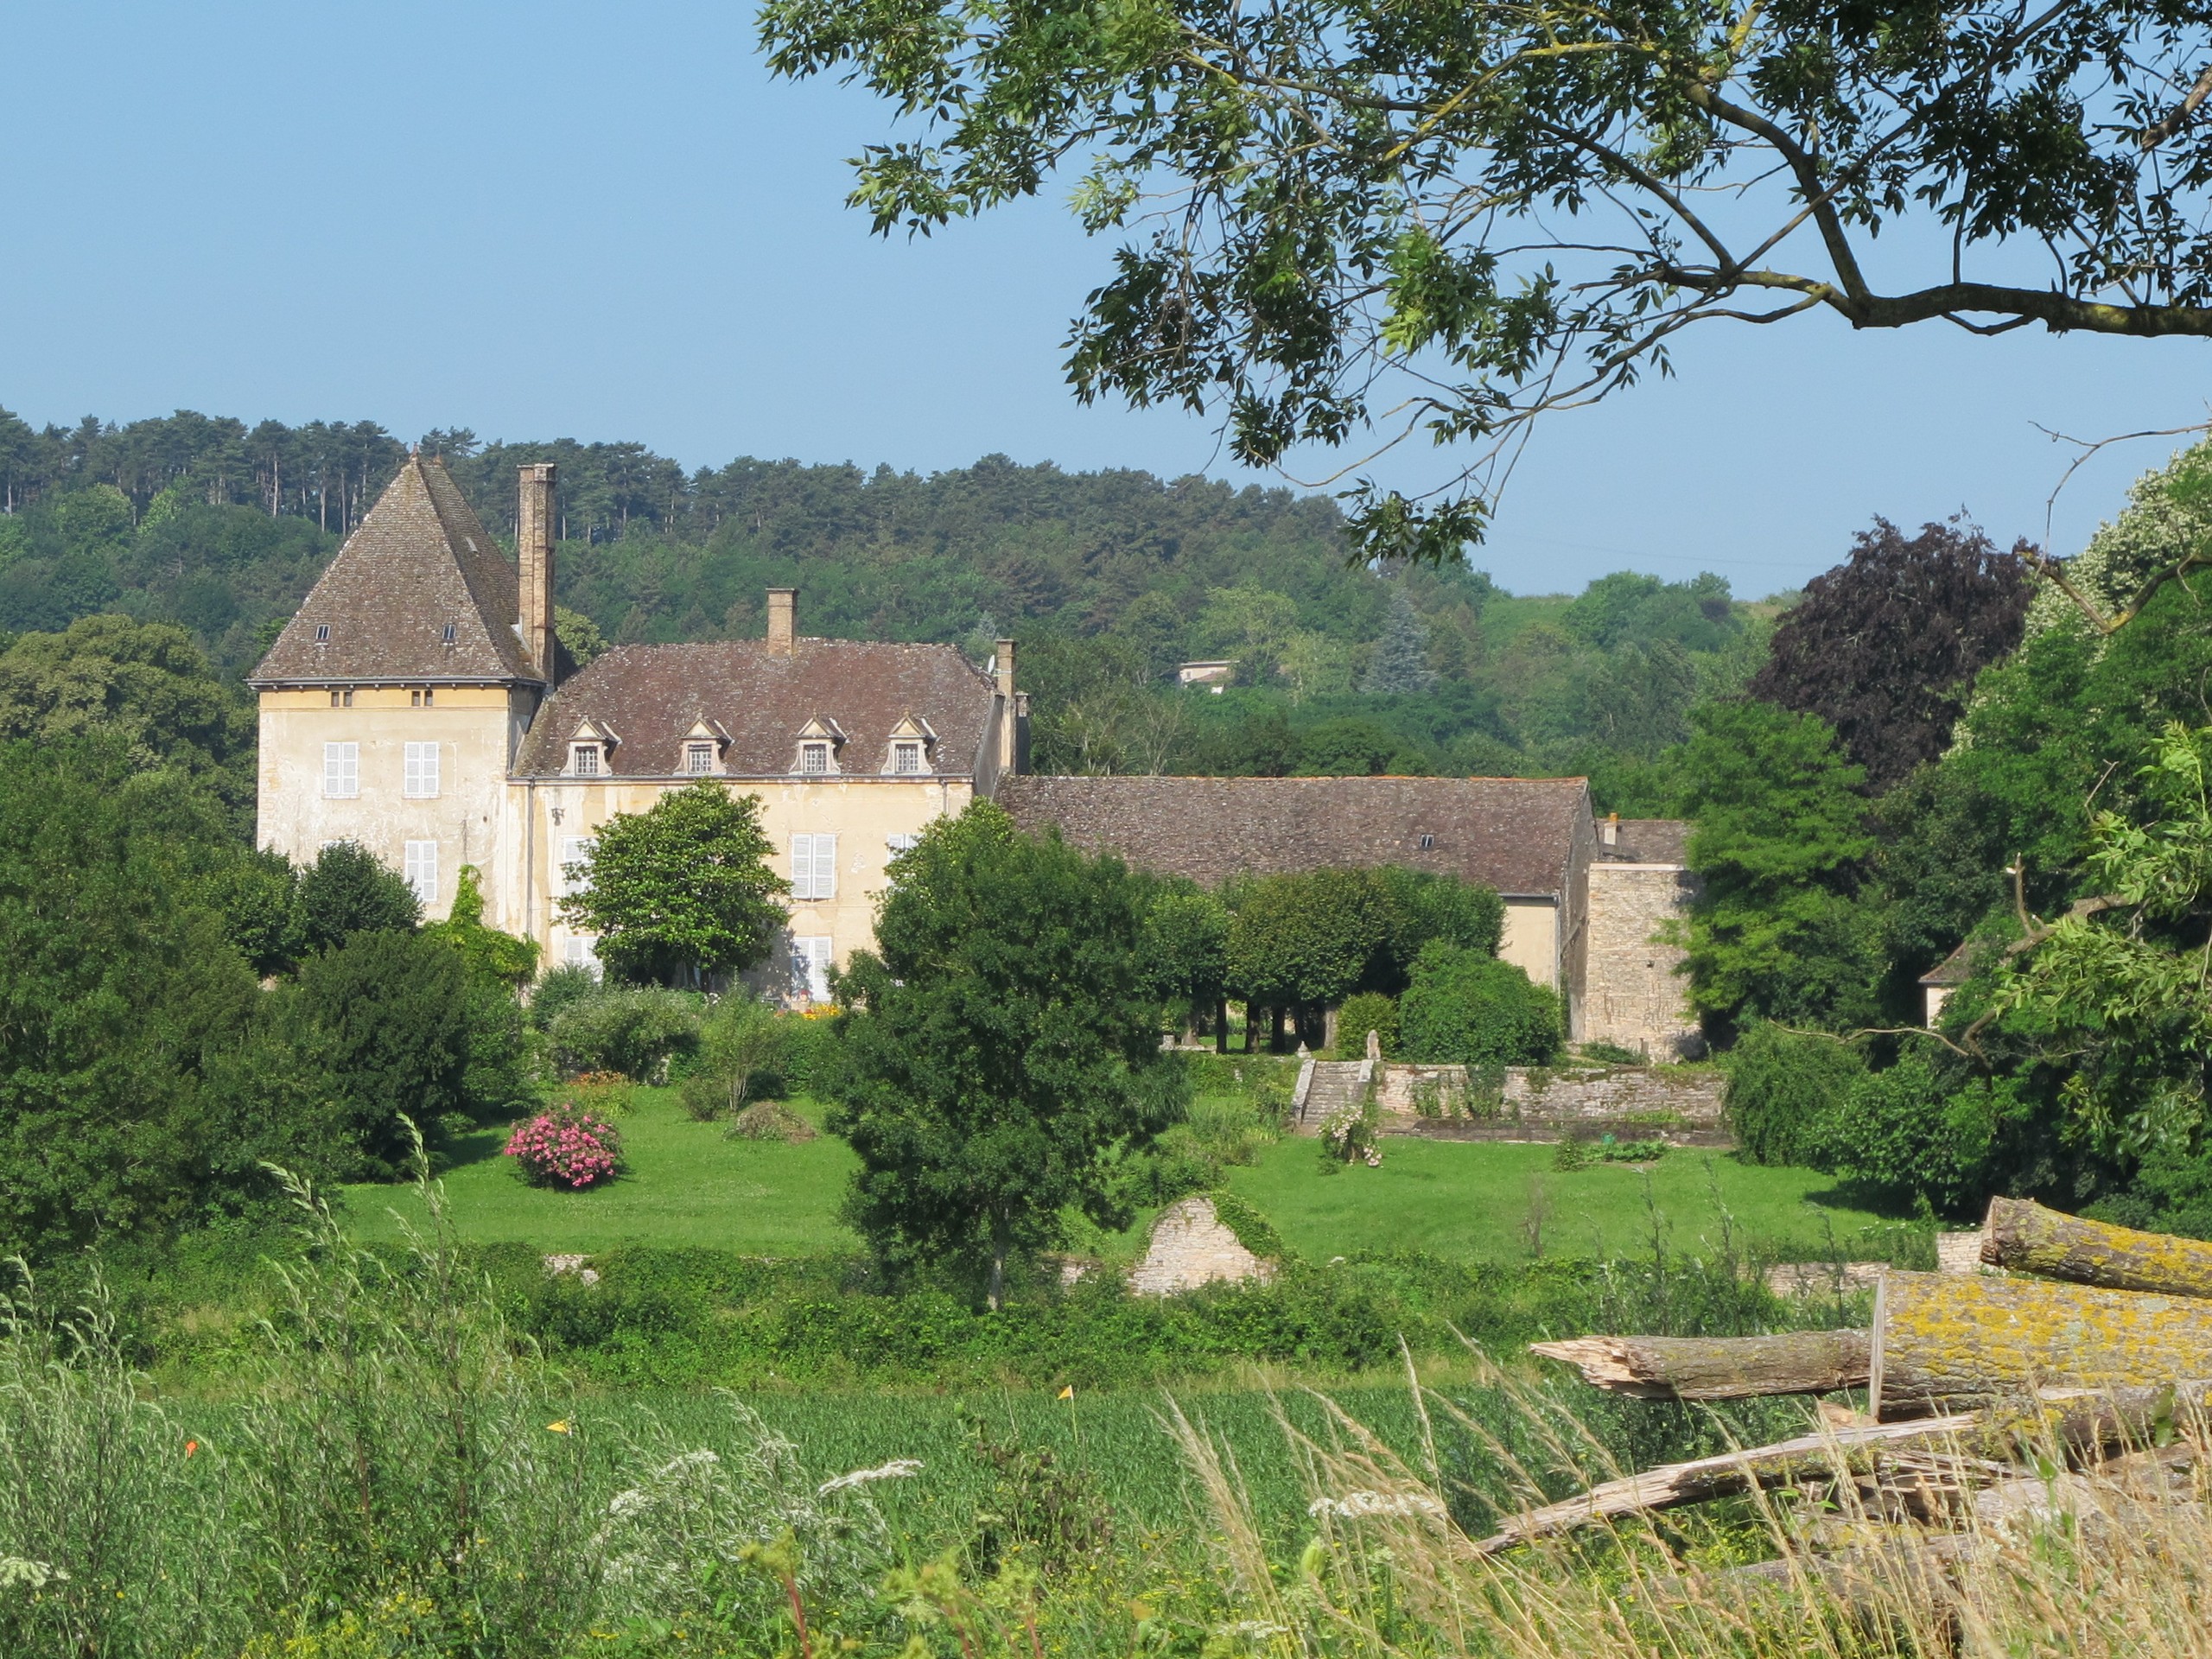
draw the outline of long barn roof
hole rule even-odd
[[[1020,824],[1033,831],[1056,825],[1069,842],[1090,850],[1111,850],[1134,866],[1213,886],[1232,876],[1389,864],[1456,875],[1512,895],[1563,895],[1571,886],[1578,835],[1591,819],[1586,780],[1384,777],[1295,779],[1023,776],[1001,780],[996,797]]]

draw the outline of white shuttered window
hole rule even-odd
[[[404,792],[406,797],[415,798],[433,798],[440,794],[440,746],[435,742],[410,742],[404,744]]]
[[[427,908],[435,904],[438,895],[438,843],[435,841],[410,840],[405,842],[404,877],[420,903]]]
[[[793,996],[824,1001],[830,995],[829,975],[834,962],[833,941],[830,936],[794,936],[791,940],[790,993]]]
[[[801,835],[792,836],[791,868],[792,897],[804,899],[827,899],[836,897],[836,836],[830,834]]]
[[[359,744],[355,742],[325,742],[324,747],[324,768],[323,795],[331,798],[353,798],[359,796]]]
[[[588,864],[596,838],[589,836],[565,836],[561,838],[559,849],[559,868],[556,874],[556,890],[563,895],[580,892],[589,884],[588,868],[579,869],[577,866]]]

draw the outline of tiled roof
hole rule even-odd
[[[1610,848],[1603,844],[1604,825],[1600,823],[1596,856],[1605,861],[1669,865],[1684,865],[1690,826],[1686,821],[1666,819],[1621,819],[1618,823],[1618,844]]]
[[[328,566],[253,675],[252,683],[400,680],[536,681],[515,630],[518,612],[517,575],[439,461],[410,456]]]
[[[1372,777],[1321,779],[1109,778],[1026,776],[1001,780],[996,797],[1020,824],[1034,831],[1056,824],[1069,842],[1091,850],[1110,849],[1137,867],[1213,885],[1231,875],[1390,864],[1455,874],[1511,894],[1560,893],[1568,885],[1577,826],[1589,818],[1585,780]]]
[[[1975,964],[1974,958],[1974,942],[1970,941],[1961,944],[1931,970],[1920,977],[1917,982],[1923,987],[1944,988],[1962,985],[1971,978]]]
[[[927,754],[928,770],[943,774],[972,776],[990,722],[994,683],[955,647],[799,639],[787,655],[759,640],[620,647],[596,659],[561,686],[536,717],[516,764],[521,775],[553,776],[564,770],[569,741],[585,721],[619,734],[607,769],[613,775],[662,776],[679,772],[683,741],[702,719],[721,727],[729,741],[721,762],[725,773],[766,777],[790,773],[800,728],[814,719],[832,723],[846,735],[835,757],[840,772],[857,777],[881,774],[893,728],[909,715],[925,721],[937,738]]]

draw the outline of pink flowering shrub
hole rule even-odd
[[[606,1121],[570,1103],[563,1103],[514,1125],[503,1153],[514,1160],[524,1179],[531,1185],[573,1190],[587,1189],[614,1175],[620,1151],[618,1132]]]

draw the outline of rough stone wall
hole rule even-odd
[[[1494,1118],[1536,1125],[1617,1123],[1649,1114],[1671,1113],[1685,1129],[1710,1130],[1720,1127],[1725,1078],[1719,1071],[1665,1068],[1607,1067],[1560,1070],[1506,1067],[1498,1101],[1488,1108]],[[1377,1109],[1388,1115],[1417,1116],[1423,1084],[1432,1084],[1442,1101],[1466,1101],[1466,1067],[1390,1064],[1382,1068],[1376,1087]]]
[[[1129,1279],[1130,1290],[1139,1294],[1169,1295],[1220,1281],[1266,1280],[1273,1275],[1274,1264],[1253,1255],[1218,1218],[1210,1199],[1193,1195],[1166,1208],[1155,1224],[1147,1252]]]
[[[1702,1050],[1697,1023],[1688,1005],[1686,981],[1675,971],[1685,956],[1680,947],[1656,942],[1655,936],[1663,923],[1685,912],[1696,890],[1695,877],[1680,866],[1599,862],[1591,865],[1586,985],[1579,1034],[1580,1040],[1616,1044],[1661,1062],[1694,1056]]]

